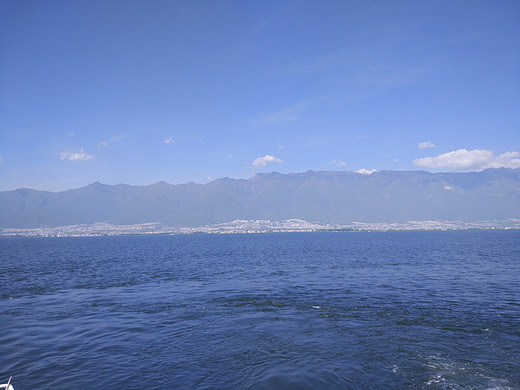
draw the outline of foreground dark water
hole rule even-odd
[[[307,233],[69,238],[0,238],[0,376],[0,383],[12,375],[16,390],[44,388],[76,389],[398,389],[520,389],[520,231],[459,231],[453,232]]]

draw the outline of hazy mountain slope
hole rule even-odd
[[[401,222],[411,220],[483,220],[520,218],[520,169],[491,169],[481,172],[459,173],[444,173],[381,171],[367,176],[350,172],[308,172],[291,174],[269,173],[259,174],[248,180],[223,178],[204,185],[192,183],[177,185],[160,182],[149,186],[107,185],[95,183],[85,187],[56,193],[26,189],[0,192],[0,227],[38,227],[103,222],[118,224],[128,224],[148,222],[159,222],[173,226],[197,226],[210,223],[226,222],[236,219],[263,219],[278,220],[297,218],[317,222],[349,223],[353,221],[374,222]]]

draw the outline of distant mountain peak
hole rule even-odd
[[[173,185],[171,184],[170,184],[165,181],[160,181],[155,183],[150,185],[150,186],[154,187],[163,188],[171,187]]]
[[[103,188],[109,185],[102,184],[98,181],[97,181],[90,184],[83,188]]]
[[[283,174],[278,172],[260,173],[249,179],[220,178],[206,184],[191,183],[175,185],[161,181],[148,186],[108,185],[97,182],[81,188],[56,193],[26,189],[0,192],[0,227],[31,227],[73,225],[103,221],[114,224],[129,224],[155,222],[170,226],[199,226],[236,220],[268,220],[275,221],[298,219],[319,223],[324,222],[348,223],[352,221],[377,222],[400,222],[412,220],[500,220],[520,217],[520,169],[489,169],[481,172],[455,173],[432,173],[421,171],[382,171],[369,175],[359,175],[349,171],[309,171],[302,173]]]

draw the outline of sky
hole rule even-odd
[[[389,1],[251,1],[19,0],[0,0],[0,192],[24,187],[52,191],[82,187],[91,183],[147,185],[160,181],[176,184],[189,182],[204,183],[223,177],[249,178],[260,172],[303,172],[309,170],[344,170],[367,174],[383,170],[424,170],[432,172],[478,171],[489,168],[520,168],[520,1]]]

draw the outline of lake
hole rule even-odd
[[[48,238],[0,237],[0,260],[3,272],[0,278],[0,382],[5,383],[12,374],[15,390],[47,388],[72,389],[520,389],[520,230],[479,230],[473,231],[341,232],[242,234],[213,235],[209,234]]]

